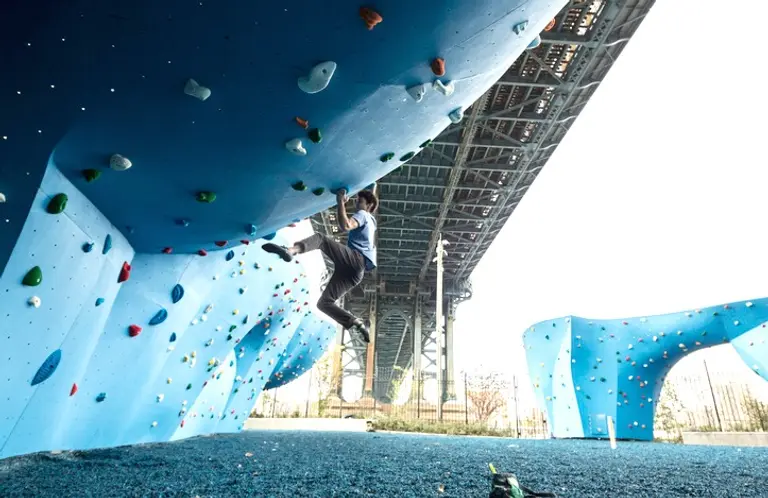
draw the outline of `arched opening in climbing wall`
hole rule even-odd
[[[768,382],[756,374],[752,366],[746,364],[731,344],[723,344],[694,352],[679,360],[669,371],[663,379],[654,417],[654,439],[681,442],[683,432],[739,432],[768,431]]]

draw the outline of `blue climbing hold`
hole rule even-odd
[[[162,323],[166,320],[168,316],[168,311],[163,308],[158,311],[149,322],[149,325],[154,326],[154,325],[158,325]]]
[[[170,337],[169,342],[175,342],[177,338],[175,331],[174,333],[172,333]]]
[[[102,392],[96,397],[96,401],[99,402],[103,402],[106,398],[106,393]]]
[[[94,243],[90,242],[91,243],[84,243],[82,247],[83,252],[88,253],[90,253],[92,250],[94,246]]]
[[[229,261],[233,259],[235,255],[234,251],[232,250],[230,250],[226,255],[226,261]]]
[[[536,48],[540,46],[542,42],[541,36],[537,35],[529,44],[526,48],[527,50],[531,50]]]
[[[248,224],[246,228],[246,233],[251,236],[255,236],[257,231],[257,227],[255,225],[251,224]]]
[[[61,360],[61,350],[56,350],[50,354],[40,367],[33,378],[31,384],[33,386],[41,383],[48,379],[56,370]]]
[[[176,284],[172,290],[171,297],[172,297],[172,301],[174,304],[177,303],[183,298],[184,294],[184,288],[180,285],[182,284]]]
[[[97,307],[104,303],[106,301],[102,298],[97,298],[95,304]]]
[[[111,249],[112,247],[112,238],[110,234],[107,234],[104,244],[102,254],[106,255]]]
[[[273,240],[275,238],[276,234],[277,233],[272,233],[263,237],[264,240]]]

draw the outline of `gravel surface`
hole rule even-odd
[[[375,433],[273,432],[269,431],[199,437],[178,442],[132,446],[82,452],[42,453],[0,460],[0,497],[338,497],[354,496],[413,497],[487,497],[490,489],[489,461],[500,471],[516,473],[522,484],[539,491],[552,491],[563,497],[768,497],[768,448],[703,447],[649,443],[621,443],[613,453],[605,441],[531,440]]]

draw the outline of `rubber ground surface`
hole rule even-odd
[[[654,443],[619,443],[619,450],[611,451],[606,441],[529,440],[366,433],[250,432],[194,438],[178,442],[56,454],[42,453],[0,460],[0,497],[324,497],[369,496],[398,497],[487,497],[489,492],[489,461],[500,471],[515,472],[522,483],[534,489],[552,491],[563,497],[768,497],[768,449],[671,445]]]

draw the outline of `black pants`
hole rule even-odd
[[[317,303],[318,308],[346,329],[351,328],[357,317],[337,305],[336,301],[358,285],[363,280],[365,268],[365,260],[362,254],[335,241],[323,234],[317,233],[294,244],[304,253],[319,249],[334,263],[334,272],[331,278]]]

